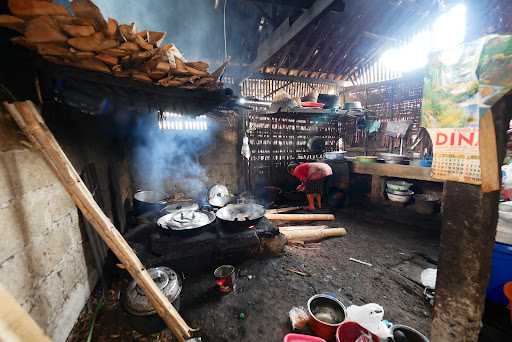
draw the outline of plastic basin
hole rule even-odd
[[[284,338],[283,342],[326,342],[325,340],[319,337],[308,335],[290,333],[292,334],[287,334]]]

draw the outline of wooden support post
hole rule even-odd
[[[489,278],[491,266],[491,259],[496,231],[497,218],[498,192],[483,193],[478,186],[452,182],[447,182],[445,186],[439,265],[436,288],[436,295],[431,337],[431,342],[452,341],[477,341],[480,330],[481,317],[484,309],[485,293]]]
[[[370,200],[373,202],[379,202],[383,200],[383,192],[382,188],[383,184],[383,179],[382,177],[377,175],[373,175],[372,178],[371,183],[371,187]]]
[[[186,323],[169,301],[162,293],[154,282],[149,274],[129,245],[98,205],[56,140],[45,124],[41,116],[31,101],[11,103],[4,103],[6,108],[18,125],[30,140],[41,152],[59,180],[66,189],[71,198],[82,213],[136,281],[139,286],[143,289],[146,296],[159,315],[180,342],[184,341],[192,336],[192,330]]]

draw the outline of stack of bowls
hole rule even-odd
[[[410,190],[410,189],[413,184],[403,181],[387,181],[386,192],[389,199],[394,202],[404,203],[408,203],[410,200],[412,195],[414,195],[414,192]]]

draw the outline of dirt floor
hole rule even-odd
[[[300,247],[286,247],[283,255],[279,257],[251,259],[238,265],[237,290],[233,293],[222,296],[215,291],[211,273],[185,274],[184,286],[182,294],[181,313],[190,326],[200,328],[203,341],[258,341],[279,342],[291,330],[288,313],[293,306],[305,306],[309,297],[315,294],[327,292],[335,295],[346,305],[355,304],[378,303],[384,307],[386,320],[410,326],[428,335],[430,331],[431,308],[422,295],[423,289],[419,284],[419,272],[424,268],[436,263],[439,246],[440,222],[438,216],[426,218],[415,213],[410,209],[388,206],[372,208],[361,207],[341,210],[336,213],[337,222],[330,225],[345,227],[348,232],[346,236]],[[92,336],[94,341],[170,340],[168,333],[145,337],[132,331],[126,323],[120,305],[116,303],[116,289],[110,291],[111,300],[99,312]],[[85,340],[95,308],[94,297],[91,304],[85,310],[68,341]],[[368,266],[353,262],[348,258],[355,258],[373,264]],[[290,270],[300,271],[301,275]]]

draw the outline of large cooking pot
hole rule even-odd
[[[222,208],[217,211],[216,215],[223,224],[223,226],[232,230],[239,230],[244,229],[248,227],[257,223],[265,214],[265,208],[261,205],[250,203],[248,204],[229,204]]]
[[[168,195],[162,192],[149,190],[142,190],[135,192],[133,202],[136,215],[140,215],[147,212],[160,210],[165,207],[167,203],[165,198],[168,198]]]
[[[203,210],[182,210],[160,217],[157,221],[157,225],[165,232],[171,234],[187,236],[194,235],[207,230],[210,226],[210,224],[214,222],[216,218],[215,213]]]

